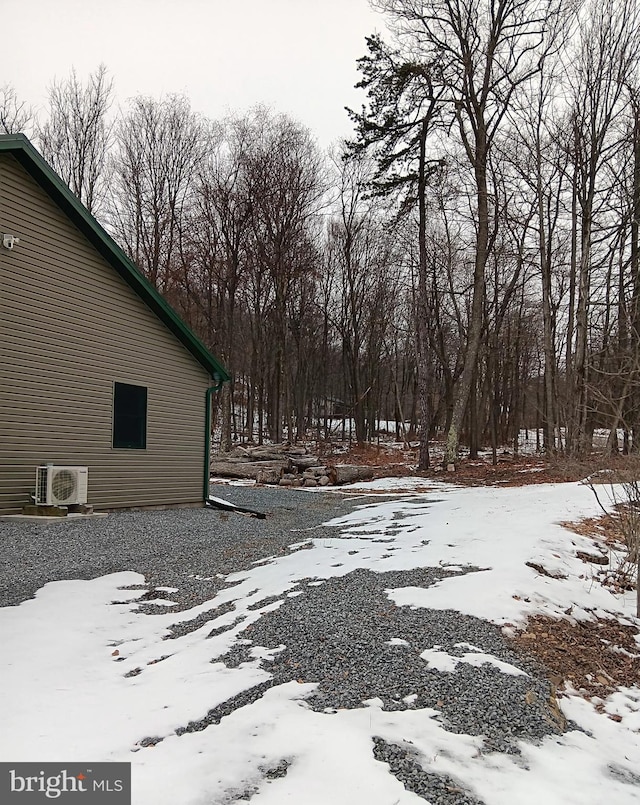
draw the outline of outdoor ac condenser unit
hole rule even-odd
[[[88,487],[88,468],[75,466],[55,466],[50,464],[36,467],[36,505],[61,505],[86,504]]]

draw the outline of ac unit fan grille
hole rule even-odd
[[[59,501],[69,500],[74,494],[76,490],[76,477],[75,473],[65,469],[54,471],[51,487],[53,495]]]

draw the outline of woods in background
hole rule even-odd
[[[234,442],[329,437],[337,421],[343,435],[363,443],[373,438],[380,421],[395,421],[398,439],[420,440],[420,467],[429,466],[428,440],[437,433],[446,438],[448,463],[456,463],[461,442],[475,455],[480,446],[516,445],[520,428],[541,429],[541,449],[580,457],[590,450],[594,428],[607,428],[609,451],[640,448],[640,96],[638,9],[635,0],[572,3],[556,0],[378,0],[389,26],[386,36],[371,36],[359,65],[365,102],[361,110],[352,112],[354,139],[329,155],[320,152],[310,132],[291,118],[263,108],[214,122],[195,114],[185,96],[137,97],[116,113],[113,84],[102,66],[84,82],[74,74],[51,87],[46,118],[40,122],[7,85],[0,92],[0,130],[28,133],[54,168],[233,374],[221,400],[222,449]]]

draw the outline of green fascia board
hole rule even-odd
[[[10,153],[52,199],[105,259],[143,301],[174,334],[213,378],[221,382],[230,380],[229,374],[154,287],[135,266],[113,239],[89,212],[46,161],[24,134],[0,135],[0,153]]]

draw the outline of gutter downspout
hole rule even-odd
[[[212,412],[212,399],[213,393],[218,392],[225,381],[216,374],[213,379],[218,381],[216,385],[209,387],[206,391],[205,400],[205,451],[203,481],[203,502],[207,501],[210,495],[209,487],[210,477],[211,430]]]

